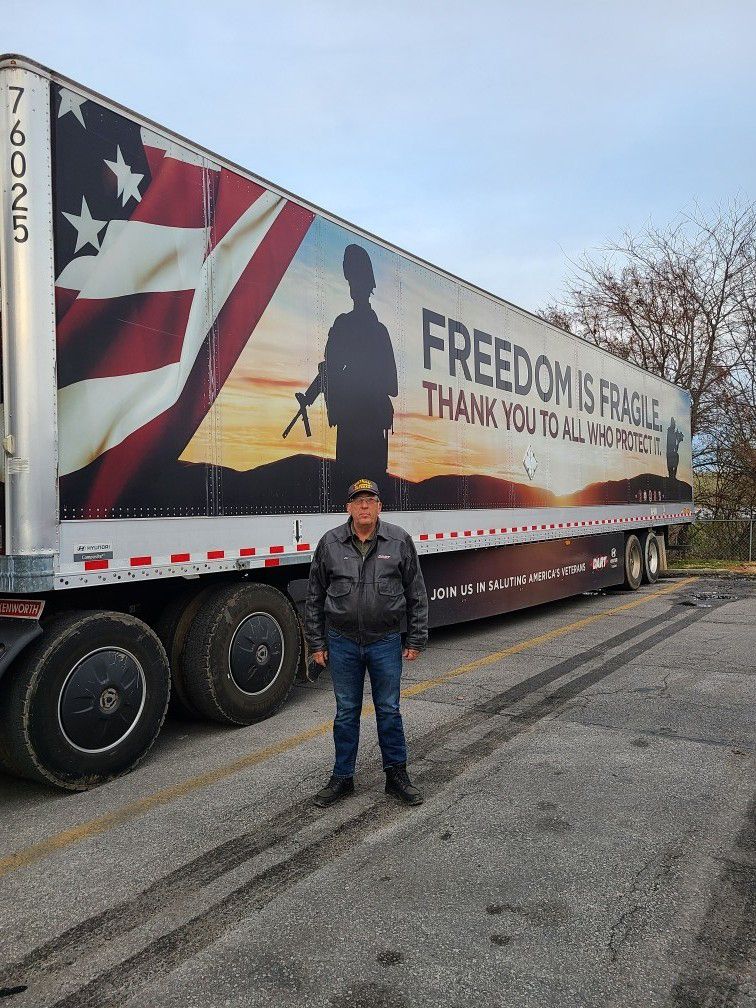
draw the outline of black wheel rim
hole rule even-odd
[[[269,613],[257,612],[245,618],[238,627],[232,639],[229,651],[229,667],[232,678],[237,686],[242,692],[252,695],[261,693],[270,687],[277,677],[282,667],[284,654],[284,640],[280,625]]]
[[[59,704],[59,724],[65,738],[77,750],[89,753],[101,753],[117,746],[131,733],[139,721],[146,700],[146,684],[143,669],[131,653],[117,648],[103,648],[89,653],[76,664],[67,677],[61,690]]]

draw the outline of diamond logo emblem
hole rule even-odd
[[[532,446],[530,446],[523,460],[523,464],[529,478],[532,481],[538,466],[538,461],[533,451]]]

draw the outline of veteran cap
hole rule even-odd
[[[372,494],[380,500],[380,492],[377,483],[366,478],[359,479],[349,487],[348,494],[348,501],[351,501],[357,494],[364,493]]]

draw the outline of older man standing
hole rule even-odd
[[[386,781],[386,792],[413,806],[424,800],[407,775],[407,751],[400,707],[401,657],[415,661],[427,642],[427,594],[412,538],[401,527],[380,521],[381,503],[378,485],[370,479],[359,479],[348,489],[348,522],[322,536],[312,563],[306,612],[306,634],[313,661],[320,665],[329,664],[337,706],[334,727],[335,765],[329,782],[313,799],[318,806],[325,807],[353,794],[365,672],[369,674]],[[406,616],[407,634],[403,650],[399,627]]]

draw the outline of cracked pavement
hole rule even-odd
[[[97,835],[76,834],[77,827],[249,753],[305,732],[333,716],[328,678],[299,686],[278,717],[243,730],[172,721],[148,762],[130,776],[85,794],[64,795],[0,777],[4,832],[0,858],[68,830],[77,838],[0,877],[3,894],[3,964],[0,981],[13,1008],[70,1008],[282,1005],[363,1008],[518,1006],[683,1008],[756,1006],[754,662],[756,582],[709,579],[685,586],[588,596],[435,632],[426,655],[407,669],[407,685],[443,677],[461,665],[593,615],[592,624],[441,682],[402,702],[414,775],[428,797],[419,809],[404,809],[385,796],[373,717],[364,719],[355,797],[330,810],[314,810],[308,799],[330,772],[331,738],[323,733],[168,803],[125,817]],[[711,609],[679,604],[698,590],[735,597],[706,599]],[[631,597],[644,603],[616,612]]]

